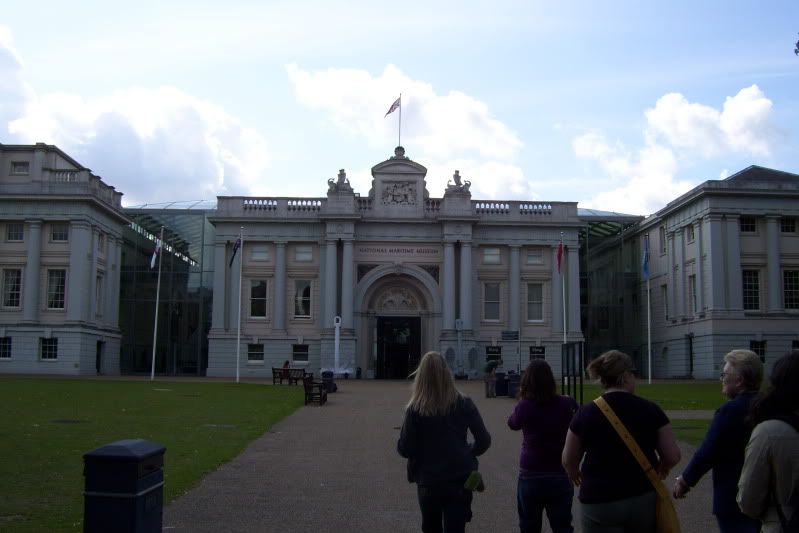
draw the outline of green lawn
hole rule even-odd
[[[82,531],[83,499],[83,453],[120,439],[142,438],[165,444],[165,502],[171,501],[192,487],[207,473],[239,454],[248,443],[303,404],[302,388],[229,383],[66,379],[22,379],[0,376],[0,405],[4,414],[0,434],[0,531],[9,532]]]
[[[727,399],[722,395],[720,383],[711,381],[669,383],[658,383],[650,385],[639,381],[636,385],[636,394],[654,401],[665,410],[709,410],[714,411]],[[600,387],[593,383],[585,383],[583,402],[590,402],[600,394]]]

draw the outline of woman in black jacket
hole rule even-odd
[[[422,529],[424,533],[442,532],[450,533],[463,532],[469,518],[471,494],[463,486],[470,472],[477,470],[478,463],[476,457],[484,453],[490,446],[491,438],[473,401],[463,395],[455,388],[451,373],[444,358],[437,352],[428,352],[422,358],[416,371],[397,448],[400,455],[408,459],[408,480],[417,483],[418,498],[422,516]],[[471,444],[467,442],[467,428],[475,439]]]

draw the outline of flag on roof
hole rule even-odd
[[[644,239],[644,252],[643,257],[642,268],[644,279],[648,280],[650,275],[649,268],[650,253],[649,248],[649,239],[647,234]]]
[[[238,238],[235,242],[233,246],[233,249],[231,258],[229,263],[229,267],[232,267],[233,262],[235,258],[237,252],[241,245],[241,238]]]
[[[563,241],[561,240],[557,249],[556,257],[557,259],[557,264],[558,272],[561,273],[562,261],[563,261],[564,247]]]
[[[400,96],[393,102],[388,110],[384,116],[384,117],[387,116],[393,112],[401,106],[401,96]]]

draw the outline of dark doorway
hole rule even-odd
[[[103,370],[103,361],[104,341],[96,341],[96,374],[98,375],[102,374]]]
[[[686,335],[687,344],[688,360],[688,376],[693,377],[694,367],[694,337],[693,333]]]
[[[421,321],[420,317],[378,317],[377,326],[377,346],[376,379],[406,379],[418,364],[420,357]]]

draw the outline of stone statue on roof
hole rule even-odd
[[[464,192],[468,194],[471,183],[470,181],[463,181],[460,175],[458,170],[455,170],[453,177],[454,183],[453,185],[452,181],[448,181],[447,186],[447,192]]]
[[[340,169],[338,174],[337,179],[331,178],[328,180],[329,192],[354,192],[346,176],[346,173],[344,169]]]

